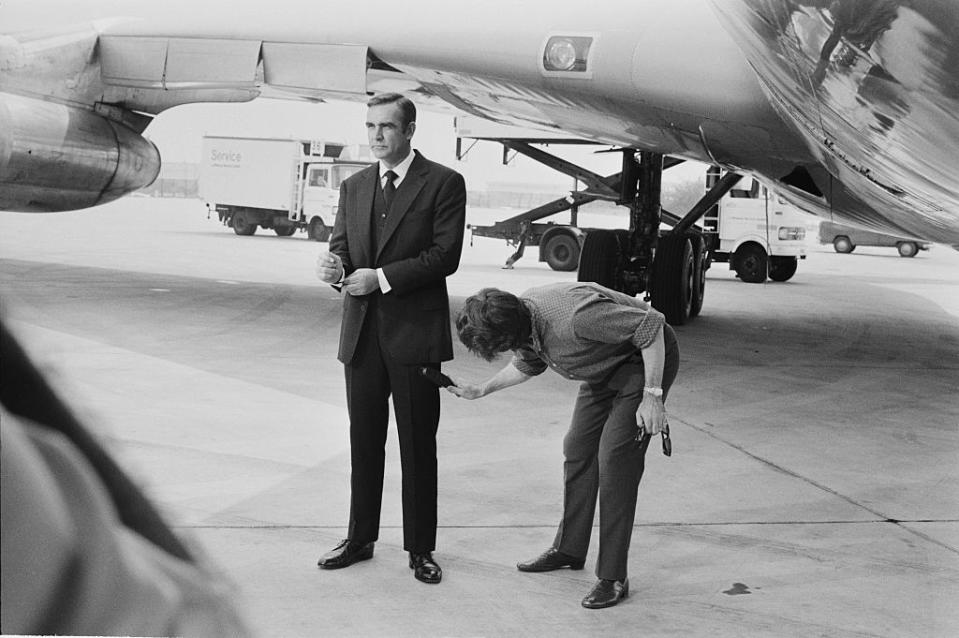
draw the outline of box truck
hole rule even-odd
[[[335,220],[340,182],[370,164],[369,147],[314,140],[213,136],[204,136],[199,178],[199,195],[211,212],[215,211],[223,224],[232,228],[237,235],[253,235],[258,228],[271,229],[279,236],[291,236],[298,230],[306,231],[309,238],[318,241],[328,241]]]

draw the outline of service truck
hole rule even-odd
[[[253,235],[258,228],[271,229],[279,236],[291,236],[298,230],[305,230],[309,238],[318,241],[328,241],[335,220],[340,182],[370,164],[368,147],[323,141],[270,138],[204,136],[199,178],[199,194],[209,211],[215,211],[223,224],[232,228],[237,235]]]
[[[696,227],[702,232],[710,262],[728,263],[742,281],[753,283],[766,281],[767,277],[775,281],[787,281],[796,273],[799,259],[806,259],[806,227],[809,216],[768,190],[752,177],[743,177],[740,182],[708,210]],[[572,271],[577,269],[582,245],[590,229],[579,227],[576,222],[577,207],[596,199],[588,193],[572,192],[567,196],[489,226],[469,225],[473,235],[503,239],[520,248],[506,261],[508,269],[524,254],[525,246],[539,246],[539,261],[545,261],[553,270]],[[565,210],[571,211],[569,224],[537,221]],[[719,177],[714,169],[706,173],[707,191]]]
[[[757,180],[746,175],[704,215],[701,221],[707,249],[711,260],[727,264],[743,282],[758,283],[766,281],[767,276],[774,281],[787,281],[795,274],[799,260],[806,258],[806,227],[810,216],[770,191]],[[708,190],[720,178],[717,166],[707,169],[706,184]]]

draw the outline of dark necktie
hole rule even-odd
[[[394,181],[397,175],[393,170],[387,170],[384,175],[386,180],[383,190],[384,200],[388,211],[390,208],[396,192],[396,188]]]

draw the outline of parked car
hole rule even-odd
[[[910,238],[900,237],[840,224],[828,221],[820,222],[819,235],[820,242],[824,244],[832,244],[836,252],[843,253],[851,253],[858,246],[896,247],[901,257],[913,257],[921,250],[928,250],[931,243]]]

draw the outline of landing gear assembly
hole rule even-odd
[[[554,270],[571,271],[578,265],[577,280],[592,281],[634,296],[643,293],[648,301],[665,315],[671,325],[682,325],[701,312],[705,291],[705,273],[710,264],[708,239],[693,224],[716,204],[741,178],[737,173],[728,173],[716,182],[685,216],[680,217],[662,209],[661,202],[663,171],[684,161],[656,153],[631,149],[618,149],[622,156],[622,172],[603,177],[532,146],[529,140],[483,138],[503,144],[505,163],[509,151],[522,154],[573,177],[586,188],[490,226],[470,226],[473,235],[501,238],[518,247],[503,267],[510,268],[522,257],[527,245],[540,246],[540,260],[548,263]],[[575,224],[578,206],[596,200],[612,201],[629,209],[629,228],[616,230],[581,228]],[[541,219],[567,210],[571,211],[571,224],[536,223]],[[673,225],[671,230],[660,230],[664,220]]]

